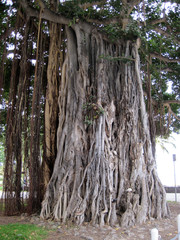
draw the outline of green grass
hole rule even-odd
[[[0,225],[0,240],[43,240],[47,237],[48,233],[48,230],[45,230],[44,228],[31,224],[23,224],[15,223],[17,224]]]

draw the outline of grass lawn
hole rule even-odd
[[[48,233],[48,230],[45,229],[32,224],[20,224],[18,223],[16,224],[0,225],[0,240],[43,240],[47,237]]]

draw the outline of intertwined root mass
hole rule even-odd
[[[52,176],[47,188],[46,194],[42,205],[41,218],[47,218],[51,217],[64,222],[69,219],[81,224],[86,221],[102,225],[120,223],[123,227],[143,222],[149,217],[164,217],[169,214],[165,198],[165,191],[157,176],[149,129],[147,113],[146,113],[140,74],[138,48],[136,42],[127,41],[114,43],[108,42],[101,34],[92,31],[79,24],[71,28],[67,28],[68,49],[66,58],[64,62],[58,102],[59,106],[59,125],[57,135],[57,143],[58,151]],[[110,55],[112,60],[105,57]]]

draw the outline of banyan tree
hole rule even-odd
[[[31,213],[41,208],[40,216],[44,219],[52,218],[63,222],[71,220],[78,224],[89,222],[102,225],[107,224],[113,225],[117,223],[126,226],[144,222],[149,217],[161,218],[169,216],[169,211],[166,201],[166,194],[157,174],[155,156],[155,136],[160,135],[168,135],[172,131],[177,131],[179,122],[178,112],[179,106],[178,95],[166,93],[166,87],[165,74],[174,80],[174,87],[177,94],[178,56],[171,50],[168,56],[164,54],[167,50],[164,45],[177,30],[177,24],[172,25],[167,16],[171,13],[165,11],[166,6],[160,5],[163,16],[154,7],[150,0],[151,10],[146,1],[133,0],[111,1],[33,1],[19,0],[12,5],[16,10],[13,16],[16,20],[11,30],[14,35],[14,52],[11,61],[12,68],[7,115],[6,140],[6,158],[4,180],[5,208],[6,214],[24,210],[21,198],[22,176],[25,176],[28,183],[29,195],[27,210]],[[9,66],[6,58],[1,57],[6,70]],[[163,35],[166,31],[165,26],[171,26],[171,32]],[[178,35],[173,40],[177,52]],[[8,39],[7,28],[2,35],[4,39]],[[16,202],[15,209],[11,208],[12,201]],[[171,14],[176,14],[176,10],[172,10]],[[173,68],[177,70],[172,73]]]

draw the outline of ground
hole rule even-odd
[[[92,226],[88,224],[84,224],[79,227],[69,223],[65,225],[61,225],[57,222],[49,221],[41,221],[38,216],[34,215],[34,216],[29,217],[25,215],[17,216],[10,217],[0,216],[0,224],[17,223],[17,222],[24,223],[32,223],[49,228],[55,230],[50,232],[48,238],[45,240],[106,240],[141,240],[139,239],[149,240],[151,239],[150,234],[151,229],[155,227],[159,230],[159,234],[163,240],[169,240],[176,236],[178,231],[177,228],[177,215],[180,214],[180,203],[170,202],[169,205],[171,212],[170,218],[158,220],[152,219],[147,221],[145,224],[139,225],[126,229],[116,226],[112,228],[108,226],[101,228],[98,226]]]

